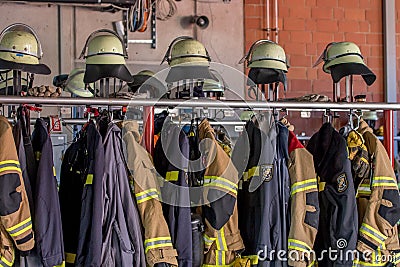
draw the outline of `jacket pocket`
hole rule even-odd
[[[318,229],[319,216],[320,210],[319,212],[319,207],[315,204],[318,203],[318,192],[314,191],[316,192],[310,192],[306,193],[306,213],[304,222],[308,225],[316,229]]]
[[[130,241],[129,244],[129,248],[126,244],[123,238],[119,227],[117,222],[114,222],[113,224],[113,228],[114,232],[116,235],[119,241],[121,249],[126,253],[133,254],[135,253],[135,250],[133,245]]]
[[[398,190],[394,189],[383,189],[382,199],[379,206],[378,213],[378,214],[388,222],[393,227],[396,225],[400,218],[400,198]]]

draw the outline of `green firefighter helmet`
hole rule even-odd
[[[284,49],[278,44],[272,41],[268,40],[258,40],[251,46],[247,54],[241,59],[239,63],[244,63],[242,62],[247,61],[247,67],[252,68],[264,68],[280,70],[287,72],[289,67],[286,55]]]
[[[191,37],[185,36],[181,36],[172,41],[166,53],[162,62],[167,61],[171,67],[181,64],[204,65],[208,66],[210,61],[210,57],[204,45],[200,42],[196,40]]]
[[[122,40],[115,32],[106,29],[102,29],[94,32],[88,37],[85,45],[81,53],[80,58],[86,58],[86,64],[126,64],[125,60],[127,57],[127,52]]]
[[[41,44],[37,35],[33,29],[27,25],[20,23],[15,23],[5,28],[0,34],[0,69],[5,69],[27,71],[25,72],[40,74],[50,74],[50,69],[45,64],[40,64],[39,61],[42,57],[43,54]]]
[[[356,63],[360,64],[365,65],[360,49],[355,43],[349,42],[334,42],[329,44],[328,44],[324,51],[314,65],[314,67],[323,62],[324,62],[323,69],[325,73],[330,73],[329,68],[336,65],[346,63]]]
[[[83,97],[93,97],[94,84],[93,83],[89,84],[85,84],[83,80],[85,71],[85,69],[77,68],[72,70],[68,76],[68,78],[65,85],[65,90],[78,96]],[[92,91],[88,90],[92,88]]]

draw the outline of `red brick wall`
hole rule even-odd
[[[288,74],[288,97],[303,95],[309,93],[322,93],[332,97],[332,81],[330,75],[322,72],[322,65],[312,69],[313,64],[330,41],[351,41],[358,44],[367,64],[377,76],[376,82],[368,88],[360,77],[355,77],[354,88],[356,94],[366,93],[369,101],[384,101],[383,88],[383,59],[382,40],[383,36],[382,19],[382,0],[278,0],[279,12],[279,42],[284,48],[291,64]],[[266,38],[266,32],[261,29],[266,29],[265,0],[245,0],[245,32],[246,50],[255,41],[262,38]]]

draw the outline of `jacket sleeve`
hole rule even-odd
[[[385,149],[379,140],[371,132],[366,132],[364,136],[369,153],[372,154],[372,169],[371,194],[361,226],[359,230],[359,237],[357,247],[358,251],[375,251],[378,247],[382,249],[399,250],[397,238],[397,229],[396,225],[400,218],[400,199],[395,176],[391,163]]]
[[[312,251],[317,233],[319,218],[319,211],[318,192],[316,174],[314,169],[313,158],[311,154],[306,150],[296,137],[293,132],[289,132],[289,151],[290,159],[288,168],[291,184],[291,212],[292,216],[288,240],[289,255],[296,255],[296,257],[290,257],[289,262],[289,266],[304,267],[308,266],[316,259],[300,257],[302,255],[307,255],[307,253],[303,254],[305,248],[308,252]]]
[[[7,121],[3,116],[0,119],[0,194],[0,217],[1,223],[12,239],[19,250],[24,251],[30,251],[34,246],[34,239],[32,227],[32,221],[30,213],[29,205],[21,173],[21,172],[11,128]]]
[[[144,229],[144,245],[147,264],[151,266],[164,262],[175,266],[179,266],[176,258],[177,252],[173,247],[169,229],[164,217],[162,207],[160,201],[160,192],[157,184],[154,167],[143,148],[136,142],[132,134],[128,132],[123,137],[126,147],[128,168],[133,176],[134,188],[134,192],[139,213]]]

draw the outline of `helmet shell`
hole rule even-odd
[[[359,48],[355,43],[349,42],[337,42],[332,44],[328,46],[324,52],[324,62],[323,69],[325,73],[330,73],[329,68],[332,66],[345,63],[356,63],[365,65],[361,52]]]
[[[69,92],[81,97],[93,97],[93,93],[86,89],[86,86],[83,80],[85,71],[85,69],[77,68],[71,71],[66,82],[65,89],[65,90],[70,91]],[[94,84],[92,83],[87,85],[91,87],[92,88],[94,88]]]
[[[0,58],[7,61],[18,63],[26,64],[35,65],[39,64],[39,59],[41,56],[39,53],[39,47],[38,42],[36,38],[32,33],[26,31],[22,31],[9,31],[4,33],[0,42]]]
[[[273,69],[282,70],[286,72],[288,71],[288,67],[286,55],[284,49],[279,45],[273,42],[269,41],[261,42],[257,45],[256,42],[253,50],[249,52],[250,54],[248,65],[249,68],[269,68]]]
[[[86,64],[125,64],[125,57],[123,45],[118,37],[111,35],[99,35],[90,40],[87,46]]]
[[[174,44],[171,50],[171,56],[168,64],[172,67],[181,64],[185,64],[189,63],[191,65],[209,65],[210,58],[206,49],[202,43],[196,40],[192,39],[184,39],[180,40]]]

